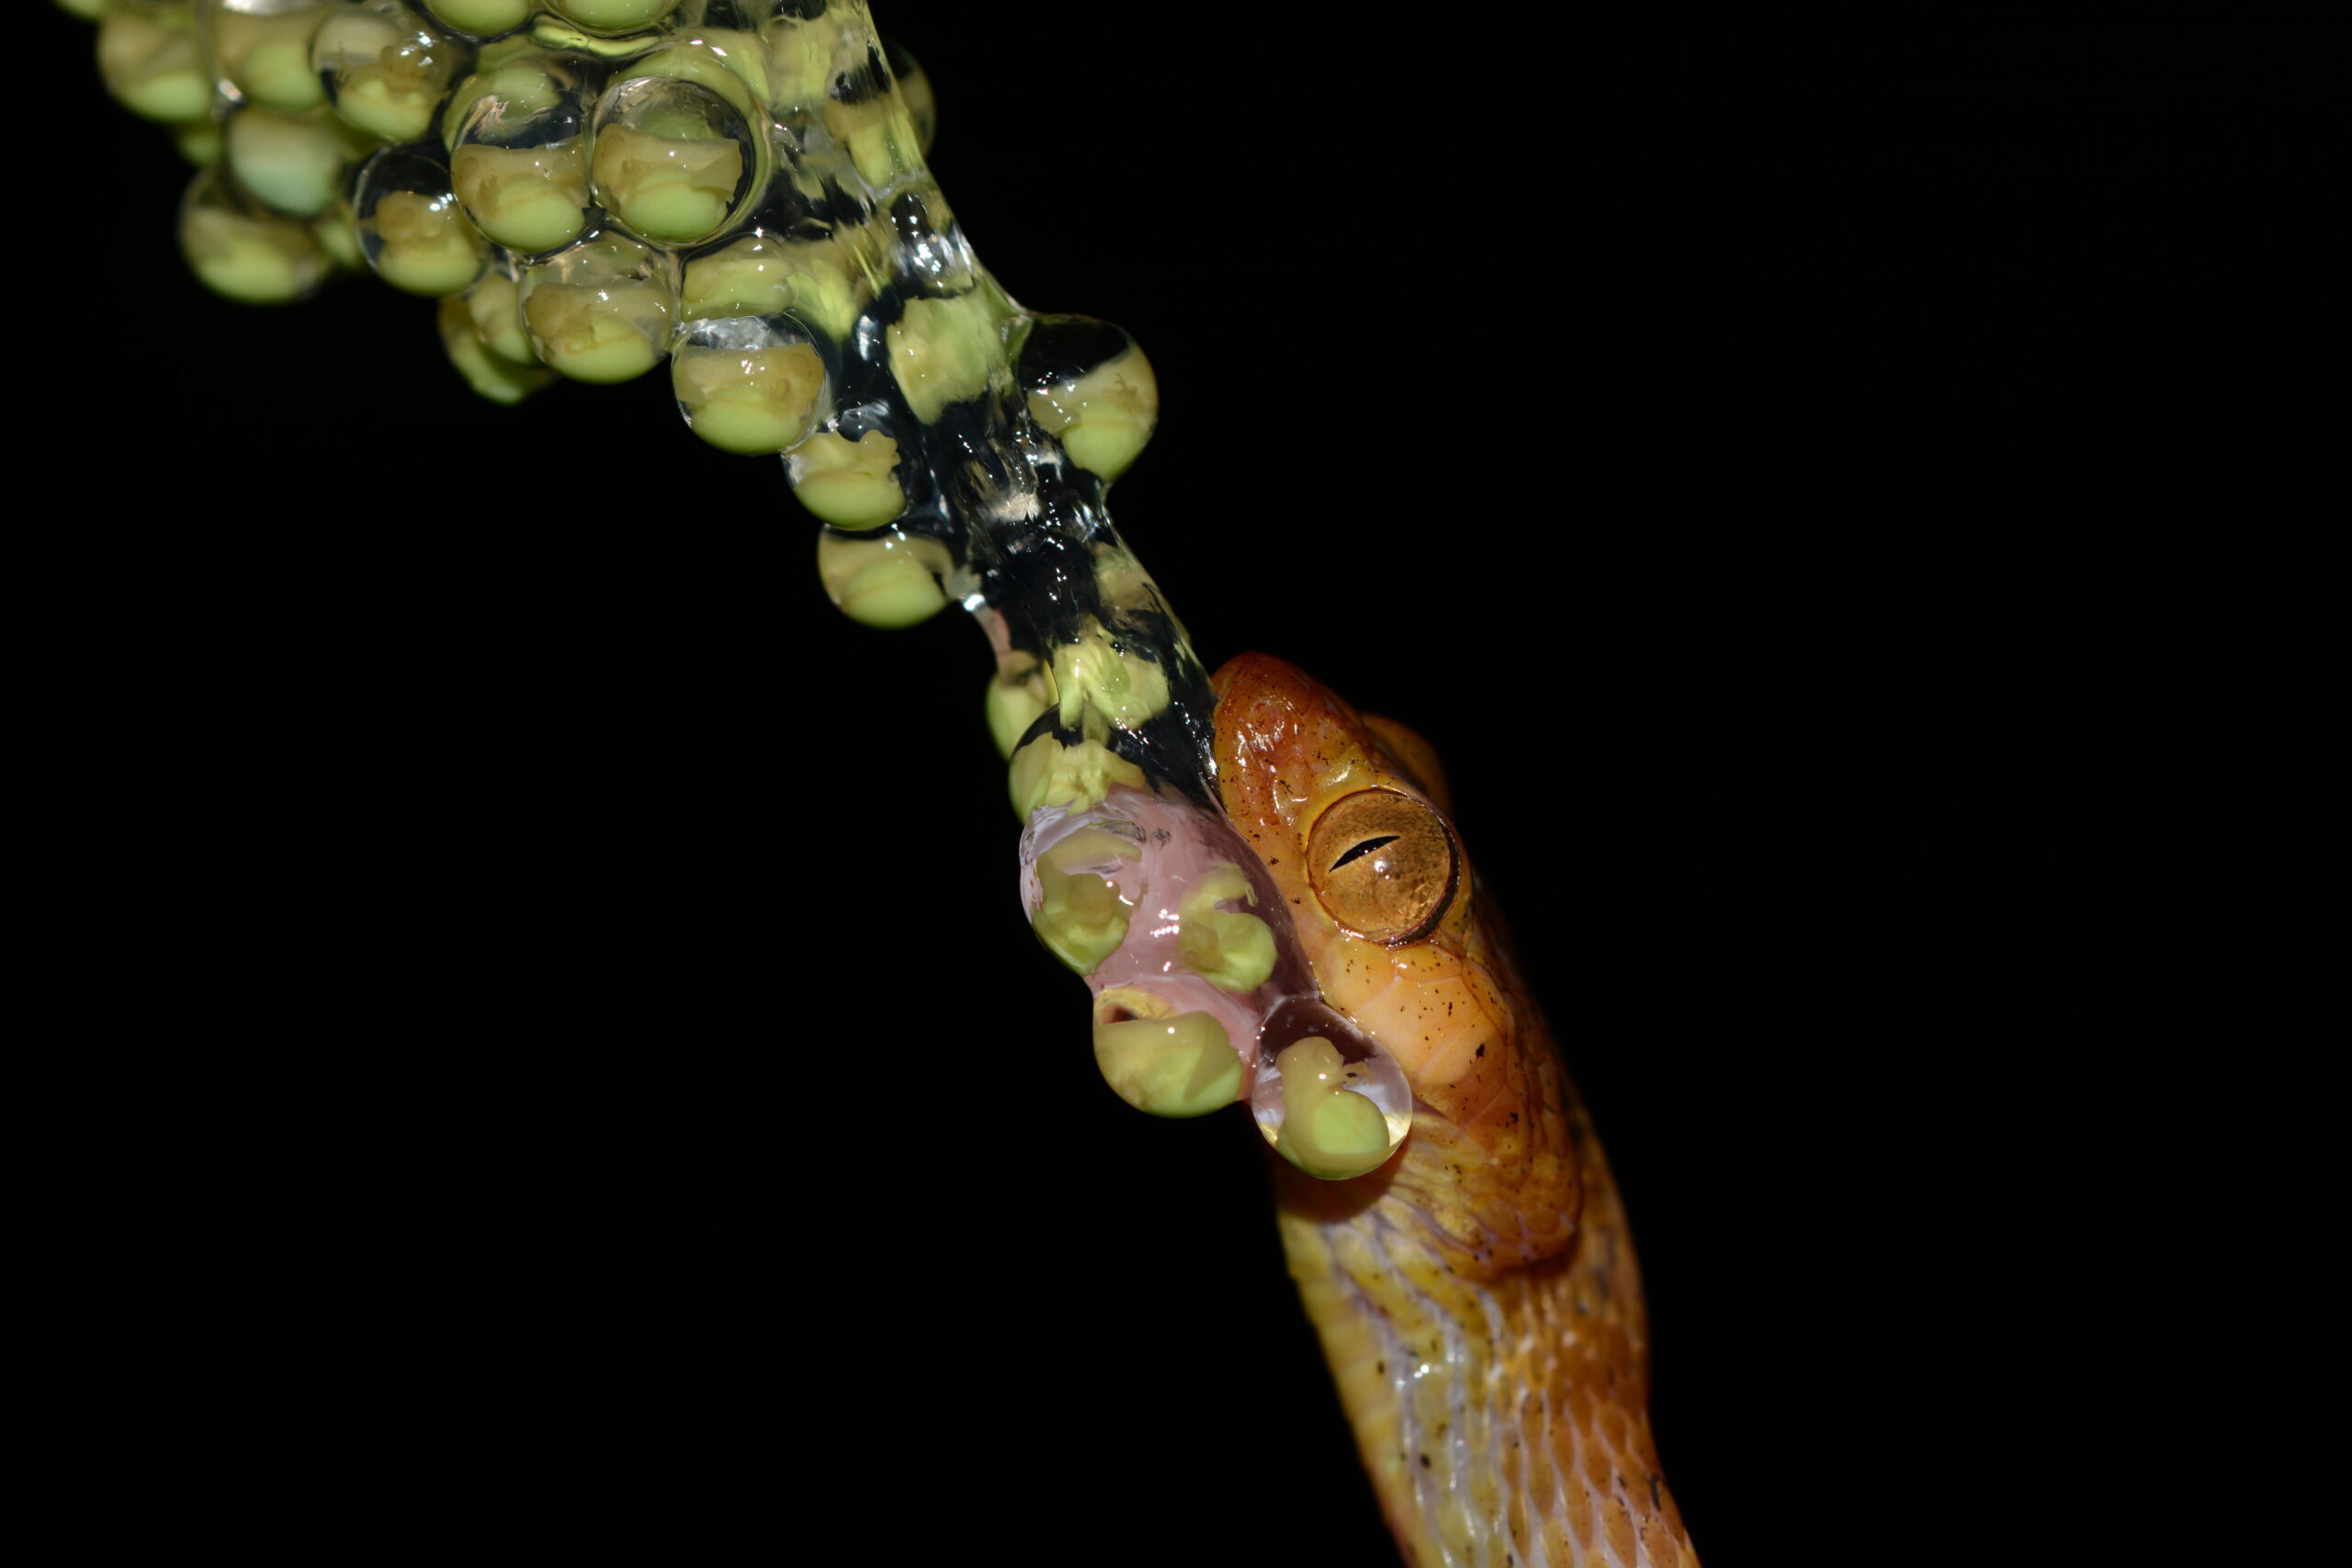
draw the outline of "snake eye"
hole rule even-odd
[[[1375,787],[1343,797],[1322,814],[1311,830],[1306,851],[1308,881],[1317,898],[1336,922],[1358,936],[1393,945],[1426,936],[1450,903],[1458,883],[1458,858],[1452,837],[1440,815],[1428,803],[1394,790]]]

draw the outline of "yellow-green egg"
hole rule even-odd
[[[428,11],[449,27],[482,37],[503,34],[523,25],[534,8],[534,0],[423,0]]]
[[[625,32],[650,26],[676,9],[680,0],[541,0],[548,10],[585,28],[602,32]]]
[[[805,439],[787,458],[787,476],[797,498],[811,513],[835,527],[855,530],[876,528],[898,516],[904,507],[903,492],[894,474],[900,452],[896,439],[870,429],[853,442],[833,432],[821,432]]]
[[[1093,1039],[1097,1065],[1107,1084],[1131,1106],[1154,1115],[1173,1118],[1197,1117],[1231,1104],[1238,1095],[1243,1077],[1242,1064],[1221,1023],[1204,1011],[1175,1012],[1159,998],[1140,990],[1123,987],[1105,992],[1097,1001]]]
[[[100,74],[108,92],[126,108],[143,118],[166,122],[190,121],[205,116],[212,105],[213,86],[204,66],[191,8],[186,3],[158,3],[154,0],[113,0],[101,19],[96,46]]]

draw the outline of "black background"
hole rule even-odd
[[[1383,1537],[1279,1257],[1246,1123],[1150,1123],[1102,1091],[1087,1058],[1083,991],[1035,951],[1013,907],[1013,823],[977,710],[988,660],[960,616],[881,635],[831,610],[781,475],[689,437],[658,378],[491,408],[445,368],[426,304],[362,283],[284,312],[214,300],[184,274],[168,216],[187,171],[81,73],[74,23],[37,15],[55,64],[33,99],[81,175],[18,231],[19,300],[40,299],[12,430],[25,647],[17,728],[39,934],[13,1219],[68,1332],[35,1351],[69,1382],[152,1362],[141,1408],[199,1435],[221,1402],[265,1420],[270,1465],[342,1451],[422,1494],[612,1475],[715,1518],[786,1532],[847,1514],[916,1549],[1027,1527],[1039,1561],[1275,1561],[1308,1517],[1340,1561],[1378,1561]],[[1435,12],[1377,27],[1192,17],[1016,28],[971,6],[906,6],[881,17],[931,69],[942,107],[933,169],[987,264],[1028,305],[1117,320],[1154,357],[1164,419],[1114,506],[1209,661],[1261,648],[1425,730],[1449,761],[1464,839],[1513,920],[1628,1196],[1651,1297],[1660,1451],[1710,1560],[1786,1538],[1789,1495],[1879,1497],[1918,1410],[1970,1406],[1969,1341],[2007,1323],[1985,1273],[2055,1267],[2022,1215],[2072,1134],[2045,1094],[2113,1048],[2089,986],[2139,803],[2113,762],[2186,654],[2171,581],[2248,514],[2301,517],[2288,478],[2326,435],[2315,378],[2343,359],[2342,254],[2324,214],[2343,186],[2342,29],[2319,5],[2142,6],[2109,16],[2034,6],[1726,39],[1604,29],[1461,31]]]

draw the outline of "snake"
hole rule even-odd
[[[779,454],[797,498],[820,521],[820,580],[853,621],[899,628],[959,604],[982,626],[997,660],[986,706],[1021,822],[1021,906],[1045,948],[1087,983],[1097,1070],[1136,1111],[1181,1119],[1247,1110],[1272,1173],[1280,1242],[1386,1525],[1408,1565],[1696,1562],[1649,1429],[1645,1306],[1623,1209],[1596,1135],[1464,836],[1436,750],[1414,730],[1353,706],[1288,661],[1250,653],[1204,669],[1167,598],[1111,520],[1106,497],[1157,429],[1157,381],[1138,343],[1105,321],[1029,311],[983,268],[928,169],[928,83],[881,40],[864,5],[787,0],[579,0],[575,4],[107,0],[98,53],[118,98],[171,127],[200,170],[182,213],[182,243],[209,288],[249,301],[293,301],[356,265],[439,301],[443,345],[470,385],[495,401],[521,400],[558,380],[629,380],[666,363],[689,429],[725,451]],[[280,143],[342,150],[319,199],[248,130],[266,120]],[[298,28],[309,72],[271,79],[259,55]],[[326,103],[272,107],[311,77]]]

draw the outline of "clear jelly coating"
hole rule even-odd
[[[537,8],[534,0],[423,0],[424,10],[447,28],[480,38],[489,38],[506,33],[524,25]]]
[[[454,196],[449,170],[431,145],[380,149],[361,169],[353,199],[357,231],[368,264],[389,283],[406,292],[435,298],[466,291],[483,272],[488,247],[478,231],[466,219]]]
[[[1071,462],[1108,481],[1123,474],[1143,449],[1156,426],[1159,403],[1157,381],[1139,346],[1125,330],[1093,318],[1068,315],[1041,317],[1030,326],[1017,366],[1028,412],[1041,428],[1057,438]]]
[[[480,275],[462,294],[445,298],[438,318],[444,347],[454,367],[478,394],[501,403],[513,403],[559,379],[540,362],[523,315],[518,267],[510,253],[495,249]]]
[[[587,65],[572,57],[527,51],[502,54],[494,68],[479,72],[461,85],[445,119],[454,189],[469,219],[490,241],[525,255],[551,254],[579,238],[589,224],[591,200],[582,96],[592,79]]]
[[[484,270],[463,296],[475,333],[487,350],[516,364],[534,365],[540,363],[522,313],[518,266],[509,253],[494,250]]]
[[[318,28],[334,6],[331,0],[198,0],[198,15],[204,41],[216,68],[234,90],[254,105],[286,113],[298,113],[325,105],[324,85],[311,64],[311,46]]]
[[[1248,1047],[1301,976],[1281,960],[1287,932],[1272,886],[1217,812],[1141,786],[1140,772],[1113,762],[1098,794],[1072,780],[1030,815],[1022,842],[1022,898],[1035,933],[1049,952],[1086,980],[1094,996],[1094,1043],[1105,1081],[1138,1108],[1161,1115],[1195,1115],[1237,1100],[1249,1085]],[[1204,1057],[1213,1042],[1223,1060]]]
[[[651,26],[677,9],[680,0],[543,0],[547,10],[589,30],[603,33],[621,34]]]
[[[338,4],[322,21],[311,42],[311,65],[320,74],[334,110],[350,124],[387,142],[404,142],[423,138],[433,127],[437,109],[468,49],[433,28],[416,9],[400,0],[368,0],[364,4]]]
[[[346,125],[322,108],[289,113],[248,104],[228,116],[222,131],[226,171],[244,192],[275,211],[311,218],[326,210],[343,193],[345,167],[363,145]]]
[[[944,609],[950,601],[941,584],[954,569],[950,553],[940,541],[919,534],[893,530],[865,536],[845,535],[828,530],[820,532],[816,554],[820,579],[832,603],[853,621],[880,629],[896,629],[918,624]]]
[[[688,321],[672,352],[673,384],[681,412],[695,434],[722,450],[743,455],[766,455],[792,451],[831,411],[831,380],[823,357],[808,333],[786,315]]]
[[[522,313],[536,353],[546,365],[571,379],[606,384],[628,380],[651,369],[666,355],[677,313],[676,260],[673,255],[614,231],[582,241],[524,270],[520,287]]]
[[[633,78],[612,87],[600,104],[594,122],[592,191],[615,221],[643,240],[683,244],[708,238],[724,228],[753,187],[762,150],[743,115],[726,96],[696,82],[656,75]]]
[[[495,402],[512,405],[556,379],[552,372],[532,363],[520,362],[490,350],[477,327],[468,297],[452,294],[442,299],[436,321],[444,348],[454,367],[478,395]]]
[[[208,288],[232,299],[254,304],[283,304],[305,298],[322,283],[329,271],[329,258],[307,224],[264,209],[213,171],[199,175],[182,201],[179,233],[182,251],[190,266]]]
[[[787,477],[804,508],[832,527],[856,532],[876,528],[892,522],[906,509],[906,491],[900,477],[908,454],[899,435],[869,410],[853,409],[831,422],[835,428],[818,432],[795,446],[786,457]]]
[[[204,65],[194,13],[187,0],[111,0],[99,24],[96,62],[107,91],[126,108],[141,117],[165,122],[189,121],[209,115],[214,92]]]
[[[1269,1017],[1257,1043],[1251,1111],[1261,1135],[1275,1152],[1306,1173],[1325,1179],[1346,1179],[1375,1170],[1394,1154],[1411,1127],[1413,1094],[1395,1056],[1322,1001],[1299,997],[1286,1001]]]

